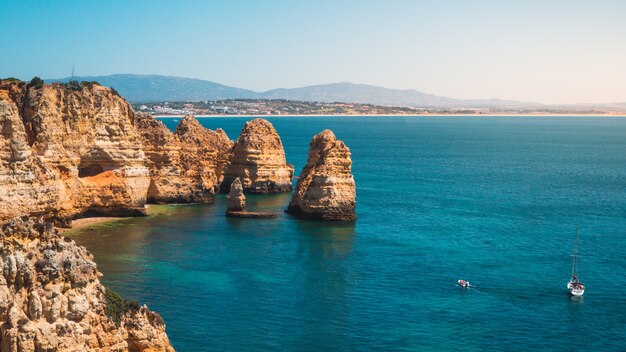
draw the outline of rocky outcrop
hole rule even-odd
[[[222,129],[214,131],[205,128],[192,116],[185,116],[179,124],[173,133],[162,123],[147,114],[137,114],[137,125],[150,170],[150,185],[147,192],[147,200],[151,203],[205,203],[214,201],[214,195],[223,176],[223,171],[228,163],[230,152],[233,144]]]
[[[227,205],[227,212],[238,212],[245,211],[245,202],[246,198],[243,192],[243,187],[241,182],[239,178],[236,178],[231,185],[230,190],[227,196],[228,200]]]
[[[90,253],[70,239],[59,236],[51,226],[40,221],[27,218],[17,218],[3,225],[0,231],[0,350],[9,352],[28,351],[174,351],[165,332],[165,325],[159,315],[136,303],[126,302],[102,285],[99,280],[100,275]]]
[[[230,162],[231,154],[234,143],[229,139],[224,130],[218,128],[214,131],[203,127],[192,115],[186,115],[177,126],[174,132],[179,138],[188,150],[187,154],[195,154],[204,158],[206,164],[205,169],[214,173],[214,185],[217,191],[219,185],[223,180],[225,170]],[[191,167],[194,160],[189,160],[188,169]]]
[[[306,219],[336,221],[354,221],[356,217],[355,209],[356,201],[356,192],[354,179],[351,173],[351,156],[349,148],[341,141],[337,139],[331,130],[324,130],[311,139],[307,162],[298,179],[295,191],[288,207],[287,212]]]
[[[70,87],[59,84],[30,87],[24,82],[5,82],[0,82],[0,119],[2,138],[0,142],[0,220],[23,214],[33,214],[60,219],[70,218],[76,215],[91,212],[107,215],[142,214],[149,182],[149,175],[139,137],[134,126],[134,114],[129,104],[110,89],[91,83]]]
[[[236,178],[240,178],[245,193],[262,193],[287,192],[292,190],[293,166],[286,163],[285,154],[281,140],[271,123],[263,119],[256,119],[246,123],[239,137],[232,148],[230,163],[226,169],[221,187],[221,193],[228,193],[231,184]]]
[[[227,196],[228,199],[226,215],[227,217],[246,218],[263,219],[276,218],[277,214],[273,212],[250,212],[246,210],[246,198],[244,194],[242,184],[239,178],[236,178],[230,186],[230,190]]]

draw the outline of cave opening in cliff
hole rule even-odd
[[[78,169],[80,178],[95,176],[103,172],[104,172],[104,170],[102,166],[98,164],[88,164],[90,165],[85,165],[83,166],[79,165]]]

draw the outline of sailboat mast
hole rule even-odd
[[[576,225],[576,235],[574,247],[574,251],[572,269],[572,276],[573,278],[576,273],[577,256],[578,238],[578,225]]]

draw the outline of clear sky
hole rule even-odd
[[[233,86],[258,90],[345,81],[395,88],[413,88],[424,92],[456,98],[497,98],[550,103],[603,102],[626,102],[626,1],[529,0],[509,1],[328,0],[302,1],[293,0],[151,1],[58,1],[0,0],[0,77],[14,76],[25,80],[37,75],[46,78],[68,77],[74,64],[78,75],[103,75],[117,73],[160,74],[206,79]]]

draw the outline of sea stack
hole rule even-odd
[[[223,170],[228,160],[233,142],[229,140],[224,131],[220,130],[213,131],[205,128],[192,116],[188,115],[183,118],[173,133],[162,123],[150,115],[137,113],[137,128],[141,136],[144,150],[150,171],[150,185],[147,192],[147,202],[152,203],[209,203],[213,201],[215,192],[223,174]]]
[[[226,217],[262,219],[276,218],[277,214],[273,212],[250,212],[246,210],[246,198],[244,194],[241,180],[237,177],[230,186],[230,190],[227,196],[228,200],[227,205]]]
[[[242,184],[239,178],[237,178],[231,183],[230,190],[227,196],[228,198],[227,209],[227,213],[232,212],[241,212],[245,211],[245,200],[246,198],[243,192]]]
[[[356,217],[355,209],[356,201],[356,191],[354,179],[351,173],[351,154],[349,148],[341,141],[337,139],[331,130],[324,130],[311,139],[307,162],[300,175],[293,195],[288,207],[287,212],[304,219],[331,221],[354,221]]]
[[[245,193],[264,193],[287,192],[292,191],[293,165],[287,164],[281,139],[270,122],[263,119],[256,119],[246,123],[239,137],[233,146],[230,164],[226,169],[220,189],[222,193],[228,193],[231,184],[236,178],[240,178]]]
[[[5,268],[0,273],[0,351],[135,351],[170,352],[174,351],[165,332],[165,324],[158,314],[135,302],[128,302],[102,285],[98,278],[102,275],[98,270],[92,255],[83,247],[76,244],[72,239],[61,237],[51,225],[35,219],[26,217],[12,219],[0,226],[0,266]]]

